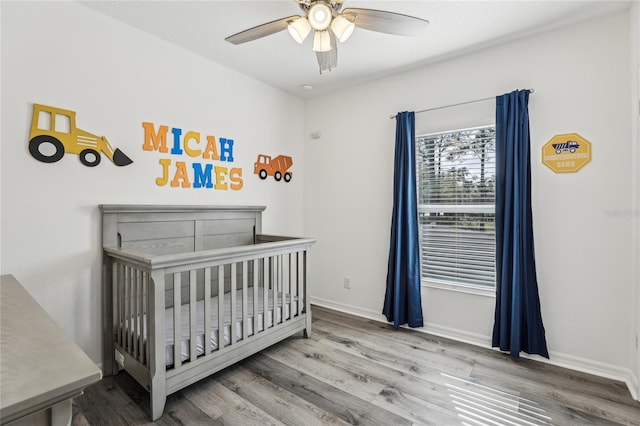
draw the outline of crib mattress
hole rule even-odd
[[[172,366],[174,362],[174,315],[173,308],[168,308],[165,312],[165,358],[167,366]],[[183,362],[190,359],[190,338],[189,305],[181,305],[181,329],[180,348],[181,358]],[[196,302],[196,356],[204,355],[205,342],[204,321],[204,300]],[[208,340],[212,351],[218,349],[218,296],[211,298],[210,306],[211,314],[211,332]],[[231,341],[231,296],[228,292],[224,298],[224,346],[229,345]],[[236,341],[240,341],[243,337],[242,304],[242,291],[238,290],[236,296],[236,318],[234,327]],[[254,335],[254,324],[253,291],[249,290],[247,294],[247,336]],[[290,305],[293,312],[297,312],[297,297],[285,294],[284,319],[290,319]],[[264,320],[263,294],[261,291],[258,296],[258,333],[264,330]],[[268,290],[267,328],[272,326],[274,313],[273,304],[273,292]],[[282,293],[278,292],[277,296],[275,313],[276,323],[282,321]]]

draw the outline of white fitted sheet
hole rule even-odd
[[[165,352],[166,366],[174,365],[174,318],[173,307],[165,311]],[[189,305],[181,305],[181,331],[180,348],[181,358],[183,362],[190,359],[190,338]],[[197,356],[203,355],[205,346],[204,317],[204,300],[196,302],[196,352]],[[218,297],[211,297],[211,331],[209,341],[212,351],[218,349]],[[224,297],[225,310],[224,319],[224,346],[229,345],[231,341],[231,293],[226,293]],[[243,336],[242,330],[243,326],[242,315],[242,290],[237,290],[236,297],[236,309],[235,336],[237,341],[242,340]],[[247,336],[254,335],[254,329],[253,317],[254,313],[253,302],[253,289],[250,288],[247,294]],[[290,302],[294,316],[297,311],[297,297],[285,294],[284,319],[290,319]],[[261,288],[258,295],[258,333],[264,330],[264,324],[263,293]],[[273,323],[273,295],[272,290],[268,290],[267,327],[271,327]],[[275,311],[276,323],[282,321],[282,293],[278,292]]]

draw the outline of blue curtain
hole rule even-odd
[[[421,301],[421,286],[416,181],[415,140],[415,112],[401,112],[396,115],[396,134],[394,168],[394,194],[386,290],[383,312],[389,322],[393,322],[395,328],[407,323],[410,327],[423,327],[423,319]]]
[[[521,351],[549,358],[541,315],[535,264],[531,201],[530,141],[528,107],[529,90],[511,92],[496,98],[496,287],[496,303],[492,345],[503,351],[509,351],[512,356],[518,358]]]

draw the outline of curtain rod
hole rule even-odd
[[[415,110],[415,114],[442,109],[458,106],[474,103],[490,100],[495,99],[495,95],[494,97],[490,97],[473,100],[459,103],[442,106],[433,108],[416,111]],[[397,114],[390,115],[390,119],[395,119]],[[525,89],[530,93],[534,93],[534,89]]]

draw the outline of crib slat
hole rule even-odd
[[[295,282],[294,286],[295,292],[295,298],[296,302],[295,307],[295,312],[291,315],[298,316],[300,301],[301,301],[299,287],[300,262],[300,252],[295,252],[295,263],[296,267],[295,276]]]
[[[294,251],[289,257],[290,266],[291,270],[290,274],[291,276],[291,281],[289,284],[289,318],[293,319],[296,315],[296,310],[295,310],[297,295],[296,291],[296,287],[298,279],[298,253]]]
[[[139,329],[138,320],[138,269],[131,267],[131,320],[132,324],[131,331],[131,347],[130,352],[133,357],[136,358],[138,354],[138,341],[136,338],[138,334],[138,327]]]
[[[258,270],[259,260],[254,258],[253,263],[253,335],[256,335],[258,332],[258,315],[259,311],[258,306],[258,298],[259,276],[259,268]]]
[[[286,321],[285,310],[287,289],[288,283],[288,272],[289,268],[287,260],[288,260],[288,255],[281,255],[280,287],[279,291],[280,299],[280,307],[279,311],[281,314],[280,318],[281,318],[280,322],[283,323]]]
[[[126,312],[126,296],[127,292],[126,271],[126,267],[123,263],[121,271],[120,306],[120,312],[122,320],[121,325],[122,330],[121,341],[121,346],[126,349],[127,336],[126,319],[127,319]]]
[[[127,328],[125,350],[129,353],[131,352],[132,342],[132,329],[133,325],[132,323],[131,300],[132,294],[131,290],[132,286],[131,279],[131,267],[127,266],[125,269],[125,281],[126,285],[125,294],[125,315],[128,327]]]
[[[248,265],[247,261],[243,261],[242,264],[242,338],[244,341],[248,336],[248,294]]]
[[[174,369],[182,365],[181,355],[181,285],[181,273],[173,273],[173,288],[174,292],[173,297],[174,329],[173,337],[174,359]]]
[[[224,335],[224,310],[225,306],[224,297],[224,265],[219,265],[218,268],[218,350],[222,350],[225,346]]]
[[[125,306],[126,298],[126,267],[123,263],[121,266],[121,283],[119,291],[120,291],[119,298],[120,306],[119,306],[121,318],[120,329],[121,327],[121,339],[120,343],[123,348],[126,346],[126,330],[125,326],[126,316]]]
[[[127,344],[127,351],[130,355],[132,353],[133,343],[133,335],[135,323],[133,315],[133,296],[134,284],[133,279],[134,271],[132,267],[128,266],[127,269],[127,277],[128,289],[126,298],[126,302],[128,311],[127,319],[128,323]]]
[[[132,287],[133,298],[132,302],[133,320],[133,325],[132,329],[133,333],[133,341],[132,354],[135,359],[137,359],[138,353],[138,347],[139,341],[138,337],[139,333],[139,311],[138,306],[139,288],[139,275],[140,271],[138,269],[134,269],[132,276]]]
[[[262,258],[263,266],[263,330],[265,331],[269,328],[268,315],[268,289],[270,285],[270,257]]]
[[[138,309],[139,314],[138,321],[139,328],[138,333],[138,360],[144,363],[143,354],[144,350],[143,350],[145,338],[144,335],[144,317],[145,319],[144,310],[144,281],[145,275],[144,271],[140,271],[139,282]]]
[[[276,300],[279,304],[278,309],[278,313],[279,319],[278,323],[284,323],[284,294],[285,282],[286,274],[285,276],[286,267],[285,256],[280,254],[278,258],[279,260],[278,285]]]
[[[148,305],[147,298],[149,294],[148,285],[149,276],[147,272],[143,272],[142,279],[142,310],[141,314],[143,319],[141,337],[140,360],[144,365],[148,365],[147,363],[147,359],[149,340],[149,322]]]
[[[236,340],[236,326],[237,310],[236,306],[237,300],[237,296],[236,292],[237,288],[237,263],[231,263],[231,285],[230,292],[231,296],[230,300],[231,304],[230,313],[230,332],[229,330],[230,338],[230,343],[231,345],[235,344]]]
[[[297,285],[298,279],[297,281],[298,273],[298,251],[292,253],[292,264],[293,268],[291,288],[291,293],[290,295],[291,299],[291,303],[290,318],[297,316],[297,304],[298,298]]]
[[[143,357],[143,350],[145,339],[144,333],[145,329],[144,322],[145,318],[144,305],[144,297],[145,299],[144,286],[145,272],[142,270],[139,271],[138,288],[138,296],[137,300],[138,308],[138,322],[137,356],[139,361],[144,362]]]
[[[278,307],[277,302],[278,291],[280,286],[279,279],[280,265],[279,261],[281,256],[273,256],[274,267],[272,273],[272,303],[273,301],[272,310],[272,322],[274,327],[278,323],[277,318]]]
[[[136,335],[138,326],[137,327],[136,304],[136,274],[137,270],[131,266],[130,271],[130,297],[129,301],[130,305],[130,317],[131,321],[130,334],[130,342],[129,353],[133,356],[135,349],[136,344],[135,335]]]
[[[189,310],[190,332],[189,334],[190,348],[189,352],[190,356],[190,361],[195,361],[197,357],[196,342],[197,344],[196,325],[196,307],[197,309],[196,300],[196,270],[190,270],[189,273],[189,285],[190,293]]]
[[[303,288],[301,287],[303,274],[304,264],[304,260],[302,257],[303,252],[298,252],[297,255],[298,263],[297,284],[296,282],[298,300],[297,307],[297,314],[302,315],[303,308],[302,304],[304,295],[303,292]]]
[[[291,291],[292,265],[292,253],[288,253],[286,259],[287,259],[286,278],[286,284],[283,288],[283,293],[282,297],[283,303],[283,322],[291,319],[291,299],[290,295]],[[286,302],[287,309],[285,309],[285,304]]]
[[[203,341],[205,355],[211,353],[211,268],[205,268],[204,277],[204,343]]]
[[[116,324],[115,336],[117,345],[121,345],[121,341],[122,319],[120,313],[120,293],[119,288],[121,284],[121,264],[117,262],[114,262],[113,267],[114,267],[112,288],[113,292],[113,314],[115,319],[114,323]]]

